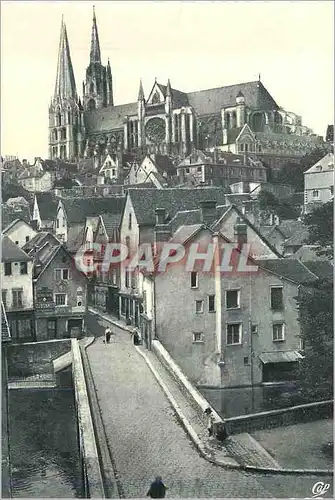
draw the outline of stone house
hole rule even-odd
[[[166,209],[163,223],[167,223],[174,217],[179,210],[197,208],[200,200],[215,199],[218,204],[225,204],[225,189],[216,187],[206,187],[197,189],[171,188],[161,189],[143,188],[139,189],[133,188],[128,189],[120,225],[120,242],[128,247],[130,255],[134,255],[142,244],[147,243],[154,244],[154,229],[156,222],[156,208]],[[138,326],[139,322],[139,308],[141,301],[138,286],[138,273],[129,271],[126,265],[122,265],[120,277],[120,317]]]
[[[77,269],[72,257],[66,248],[50,233],[45,233],[43,238],[39,234],[29,243],[30,255],[34,260],[34,297],[36,328],[36,340],[40,341],[68,337],[76,337],[82,334],[84,324],[84,320],[87,310],[87,281],[85,276]]]
[[[218,150],[214,150],[214,152],[204,152],[196,150],[179,163],[177,169],[179,181],[183,183],[191,176],[197,184],[220,186],[229,186],[234,183],[241,181],[248,182],[267,182],[267,170],[260,161],[253,159],[249,156],[241,154],[233,154],[229,152],[222,152]]]
[[[37,234],[37,233],[30,224],[20,219],[18,219],[13,221],[10,225],[5,228],[2,232],[6,235],[17,245],[21,248],[31,239]]]
[[[176,169],[168,155],[150,154],[152,155],[146,155],[140,164],[133,162],[129,172],[125,180],[125,184],[134,185],[148,182],[149,179],[153,181],[157,180],[160,184],[166,187],[168,186],[168,179],[176,175]]]
[[[93,302],[95,306],[104,310],[118,317],[119,313],[119,299],[118,295],[120,283],[120,265],[114,264],[110,266],[108,271],[103,270],[103,263],[105,256],[105,252],[108,244],[116,243],[120,243],[120,231],[121,211],[114,213],[106,213],[99,216],[93,237],[93,241],[100,246],[100,249],[94,252],[94,262],[96,267],[96,271],[91,281],[94,288],[93,292],[94,294]]]
[[[187,271],[184,260],[175,265],[167,265],[165,272],[156,272],[149,275],[142,273],[141,286],[144,297],[141,319],[142,336],[146,345],[150,348],[151,339],[157,338],[193,383],[199,386],[224,387],[251,386],[294,379],[294,371],[301,356],[300,330],[295,298],[301,284],[314,282],[317,278],[315,270],[311,271],[297,260],[273,259],[256,261],[249,258],[248,265],[258,266],[257,271],[239,272],[237,266],[242,254],[237,250],[232,253],[230,263],[233,270],[225,272],[204,272],[198,261],[191,271]],[[226,243],[227,239],[220,233],[215,233],[204,224],[180,227],[173,239],[187,248],[195,242],[205,249],[212,242]],[[221,263],[222,252],[218,258]]]
[[[308,213],[315,207],[320,206],[320,204],[326,203],[334,199],[334,153],[329,153],[325,156],[314,165],[306,171],[304,173],[304,213]]]
[[[92,197],[83,199],[77,198],[61,199],[59,200],[54,224],[55,224],[54,230],[57,237],[62,241],[69,244],[70,240],[77,239],[78,235],[84,228],[85,222],[87,217],[97,217],[103,213],[111,213],[116,210],[122,212],[124,200],[124,196],[106,197]]]
[[[35,340],[34,317],[33,288],[33,259],[6,235],[2,235],[2,242],[1,277],[2,299],[7,315],[10,331],[14,342],[25,342]]]

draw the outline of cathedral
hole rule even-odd
[[[262,158],[292,159],[301,157],[323,143],[322,138],[314,134],[312,130],[302,125],[301,117],[280,107],[259,79],[251,82],[192,92],[185,92],[174,89],[169,81],[164,84],[154,81],[150,94],[146,99],[141,81],[136,101],[125,104],[114,103],[112,70],[109,59],[105,67],[102,62],[96,15],[93,9],[90,58],[82,88],[82,98],[77,92],[66,26],[62,19],[55,90],[49,108],[49,159],[58,158],[69,161],[78,161],[82,158],[100,158],[107,154],[131,153],[137,156],[156,153],[182,158],[196,150],[211,151],[215,149],[240,154],[256,155]]]

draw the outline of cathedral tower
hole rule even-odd
[[[99,39],[95,11],[93,6],[93,19],[91,39],[90,58],[90,63],[86,70],[86,79],[83,83],[83,98],[84,108],[89,110],[102,108],[108,105],[113,105],[113,90],[111,69],[109,59],[106,67],[103,66],[101,62],[101,55]]]
[[[54,159],[59,158],[64,160],[73,161],[82,153],[84,135],[83,112],[80,100],[78,100],[73,69],[68,40],[66,26],[62,18],[58,58],[56,82],[53,96],[49,108],[49,158]]]

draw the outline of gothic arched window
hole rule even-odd
[[[71,113],[69,110],[67,114],[68,124],[71,124]]]
[[[58,137],[57,129],[54,129],[53,132],[53,140],[56,141],[57,141]]]
[[[90,83],[90,93],[94,93],[94,83],[92,83],[94,82]]]
[[[66,138],[66,130],[67,129],[63,128],[60,130],[61,134],[61,140],[65,140]]]
[[[57,126],[61,126],[61,114],[59,111],[56,116],[56,124]]]
[[[160,96],[157,90],[153,96],[152,100],[152,104],[156,104],[160,103]]]

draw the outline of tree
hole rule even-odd
[[[304,359],[300,362],[298,375],[301,382],[304,395],[308,397],[312,396],[320,398],[331,398],[333,391],[333,284],[330,280],[324,279],[317,282],[311,287],[301,286],[297,300],[299,311],[299,318],[304,349]]]
[[[280,200],[272,193],[263,189],[258,196],[259,205],[261,210],[268,212],[268,214],[274,213],[281,219],[298,219],[299,213],[297,209],[284,200]]]
[[[300,192],[304,191],[304,172],[316,163],[323,157],[327,154],[327,149],[323,147],[319,147],[310,153],[305,155],[300,159],[299,163],[290,162],[283,166],[276,176],[276,181],[279,183],[285,184],[293,187],[296,192]]]
[[[317,254],[326,256],[327,257],[332,257],[333,253],[333,202],[329,201],[328,203],[323,204],[315,209],[304,217],[304,223],[308,226],[309,232],[309,237],[307,243],[313,245],[318,245]]]

